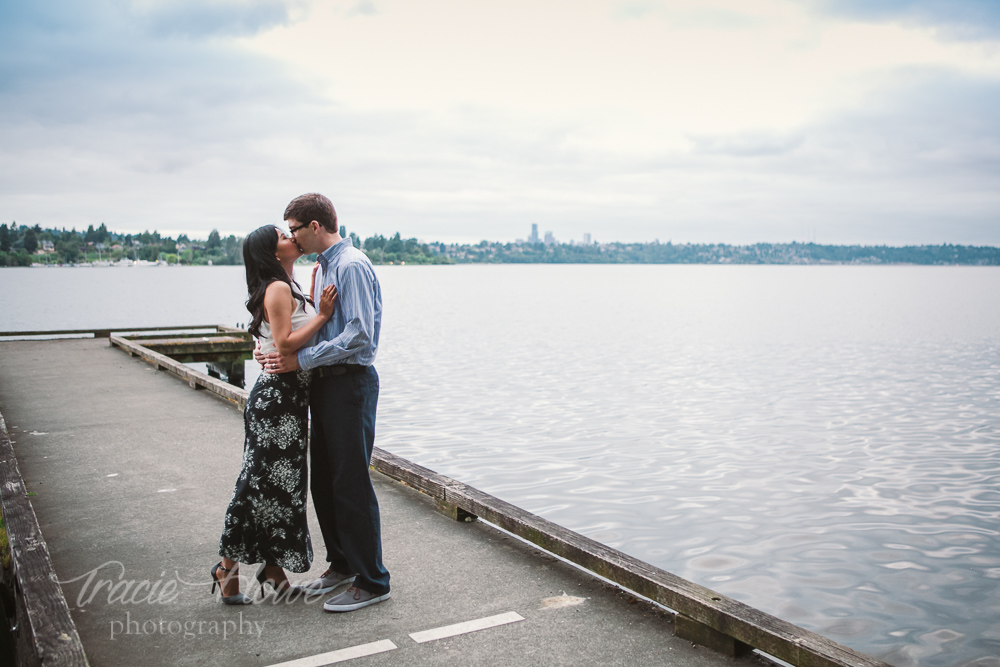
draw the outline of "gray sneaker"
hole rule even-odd
[[[329,567],[319,578],[305,585],[300,587],[305,594],[312,595],[326,594],[343,584],[352,582],[356,575],[343,575]]]
[[[352,586],[343,592],[331,598],[324,603],[324,610],[332,612],[347,612],[378,603],[389,598],[390,592],[380,595],[375,595],[369,592],[359,588]]]

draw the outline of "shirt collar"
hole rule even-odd
[[[317,259],[322,266],[324,270],[341,254],[349,247],[353,247],[353,243],[350,237],[346,237],[339,242],[334,244],[318,255]]]

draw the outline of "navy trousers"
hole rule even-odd
[[[311,388],[310,485],[315,508],[327,551],[327,560],[333,569],[344,574],[356,574],[355,586],[376,595],[388,593],[390,576],[382,561],[380,517],[378,503],[368,469],[374,445],[374,432],[380,380],[373,366],[364,371],[314,379]]]

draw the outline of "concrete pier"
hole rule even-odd
[[[392,598],[384,603],[346,614],[323,613],[320,601],[273,605],[273,597],[245,607],[225,607],[209,593],[209,569],[216,561],[223,516],[242,460],[243,416],[232,403],[192,389],[169,374],[109,346],[106,338],[77,340],[0,342],[0,402],[24,481],[90,665],[274,665],[295,660],[294,667],[329,664],[336,658],[360,665],[669,665],[700,667],[735,664],[734,660],[675,637],[671,616],[485,524],[454,522],[436,511],[432,499],[373,472],[382,511],[385,562],[392,573]],[[322,537],[310,509],[310,523],[316,557],[311,573],[292,577],[306,581],[324,570]],[[425,641],[418,633],[458,625],[469,632]],[[252,565],[242,571],[243,591],[256,594]],[[742,665],[765,664],[751,654],[735,661]],[[308,657],[333,654],[310,662]]]

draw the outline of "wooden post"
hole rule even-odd
[[[462,522],[471,522],[476,521],[478,517],[454,504],[441,500],[436,500],[436,510],[454,520]]]
[[[681,638],[706,647],[734,658],[740,657],[752,651],[753,647],[746,644],[682,614],[676,614],[675,619],[675,635]]]

